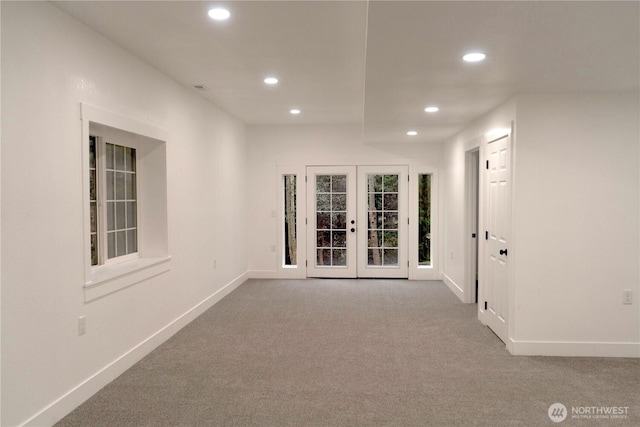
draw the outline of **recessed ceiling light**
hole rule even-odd
[[[439,108],[435,106],[428,106],[430,107],[426,107],[424,111],[428,113],[434,113],[439,111]]]
[[[483,60],[487,57],[484,53],[478,52],[473,52],[467,54],[463,56],[463,60],[467,62],[478,62]]]
[[[409,136],[415,136],[417,135],[417,131],[408,131],[407,134]]]
[[[264,79],[264,83],[270,85],[274,85],[278,83],[278,79],[274,77],[268,77]]]
[[[295,115],[297,115],[301,113],[301,110],[296,108],[290,110],[290,114]]]
[[[230,17],[230,13],[227,9],[221,8],[213,8],[208,11],[208,13],[209,17],[214,20],[220,21],[228,19]]]

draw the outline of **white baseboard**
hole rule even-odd
[[[453,281],[446,273],[442,273],[443,279],[443,281],[458,298],[463,302],[465,302],[464,299],[465,295],[464,294],[464,290]]]
[[[281,278],[279,272],[276,270],[249,270],[247,273],[249,279],[276,279]]]
[[[633,358],[640,358],[640,343],[612,342],[563,342],[541,341],[516,341],[509,339],[507,344],[507,348],[510,353],[514,355],[539,356],[588,357],[610,357]]]
[[[306,279],[306,268],[284,268],[276,270],[248,270],[248,278],[253,279]]]
[[[127,352],[82,382],[22,424],[20,426],[33,425],[43,426],[53,425],[75,409],[108,384],[167,340],[177,332],[226,296],[249,278],[248,272],[245,272],[199,303],[144,340]]]

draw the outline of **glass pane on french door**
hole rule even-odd
[[[360,166],[358,170],[358,221],[361,227],[358,239],[358,277],[408,277],[408,256],[407,227],[408,215],[407,209],[408,199],[408,168],[404,166]]]
[[[307,276],[312,277],[356,277],[356,168],[352,166],[338,166],[334,167],[307,167],[308,188],[307,213],[307,252],[308,256],[307,265]]]
[[[334,174],[332,175],[316,175],[316,182],[316,266],[338,266],[343,267],[347,264],[346,241],[347,226],[346,209],[347,194],[346,190],[347,174]]]
[[[368,236],[367,255],[367,266],[398,266],[398,174],[367,174],[367,210],[368,214],[367,229]]]

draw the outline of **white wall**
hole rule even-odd
[[[515,273],[512,336],[515,352],[534,352],[539,342],[574,343],[595,353],[602,343],[632,343],[639,347],[639,248],[638,95],[521,95],[486,116],[440,147],[407,144],[363,146],[360,126],[253,126],[249,128],[117,47],[45,2],[2,3],[1,235],[2,331],[2,425],[17,425],[27,421],[50,424],[152,348],[217,298],[215,293],[228,284],[237,284],[248,268],[261,274],[277,274],[277,254],[270,250],[277,242],[277,187],[279,166],[300,170],[310,164],[409,164],[411,171],[440,169],[442,243],[438,252],[450,287],[464,281],[464,153],[482,133],[515,119],[517,109],[515,198],[514,203]],[[79,102],[90,104],[167,130],[170,272],[85,305],[83,291],[82,164]],[[621,306],[622,288],[634,290],[634,306]],[[80,315],[87,316],[87,335],[77,337],[77,322]]]
[[[640,140],[638,94],[595,94],[520,95],[479,120],[444,145],[442,167],[443,211],[444,279],[461,298],[466,265],[463,254],[464,244],[464,152],[480,142],[484,133],[515,120],[512,230],[513,247],[508,248],[513,281],[510,285],[509,349],[515,354],[618,356],[640,356],[639,251],[639,180],[638,161]],[[634,305],[622,305],[622,289],[632,289]]]
[[[338,125],[334,126],[322,125],[294,125],[290,126],[249,126],[248,137],[250,148],[250,166],[249,187],[252,195],[250,203],[251,218],[249,225],[249,232],[252,238],[249,269],[256,275],[264,277],[281,277],[288,272],[278,271],[278,254],[271,251],[271,247],[278,244],[278,217],[271,217],[272,211],[278,212],[278,169],[284,167],[298,172],[303,178],[306,165],[372,165],[395,164],[409,165],[409,174],[413,174],[437,171],[441,154],[441,145],[408,144],[385,144],[367,145],[362,143],[362,127],[354,125]]]
[[[247,271],[246,222],[247,148],[244,124],[179,85],[45,2],[2,2],[2,201],[2,425],[11,426],[30,421],[36,424],[51,424],[178,329],[226,291],[213,295],[229,283],[236,285]],[[83,228],[81,134],[79,107],[81,102],[167,130],[167,153],[170,272],[85,304],[83,292]],[[87,335],[78,336],[78,316],[86,315]]]
[[[640,134],[639,127],[639,102],[637,93],[621,94],[590,94],[522,95],[517,99],[517,148],[513,226],[516,256],[513,336],[515,353],[528,352],[534,343],[549,342],[547,347],[562,351],[602,352],[606,355],[615,348],[619,355],[640,355],[639,248],[639,231],[637,219],[639,210],[638,163]],[[632,289],[635,305],[622,305],[622,289]]]

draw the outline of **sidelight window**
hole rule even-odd
[[[418,266],[431,266],[431,188],[432,174],[420,174],[418,177]]]
[[[283,175],[284,201],[284,266],[297,266],[297,231],[296,227],[297,213],[296,203],[297,179],[297,175]]]

